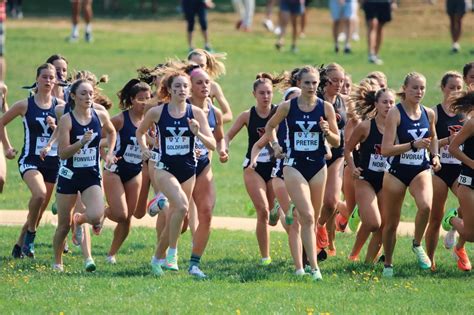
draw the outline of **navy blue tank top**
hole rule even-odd
[[[429,128],[430,127],[428,115],[424,107],[420,104],[421,113],[420,118],[416,120],[412,120],[405,111],[401,103],[396,105],[400,113],[400,124],[397,128],[397,143],[402,144],[411,142],[413,140],[417,140],[423,138],[430,137],[431,135]],[[426,149],[419,149],[416,151],[410,150],[399,155],[392,157],[390,163],[394,165],[397,164],[413,166],[420,166],[429,163]]]
[[[286,117],[279,125],[277,133],[277,139],[279,144],[284,152],[286,152],[288,147],[288,131]]]
[[[207,119],[210,128],[213,133],[217,123],[215,112],[215,111],[211,102],[209,100],[208,107],[209,109]],[[200,151],[200,154],[199,159],[204,159],[208,157],[209,152],[208,150],[202,142],[197,138],[195,140],[195,145],[196,149]]]
[[[441,104],[436,105],[437,115],[436,131],[438,139],[442,139],[448,137],[453,134],[460,131],[460,130],[464,124],[465,115],[461,114],[457,114],[453,116],[449,116],[444,110]],[[440,160],[441,164],[456,164],[460,166],[461,162],[455,158],[449,153],[448,149],[449,145],[446,145],[439,148],[440,152]]]
[[[248,144],[246,156],[247,159],[250,159],[252,149],[255,143],[264,135],[265,131],[265,127],[267,123],[270,118],[270,114],[266,117],[262,118],[257,114],[255,106],[250,109],[249,122],[247,127],[248,135]],[[260,152],[257,159],[257,162],[262,163],[267,163],[272,162],[273,151],[271,145],[267,144]],[[276,106],[272,104],[271,107],[271,111]]]
[[[317,97],[315,108],[310,112],[304,112],[298,108],[298,98],[295,98],[290,101],[290,108],[286,120],[287,121],[289,145],[287,152],[290,158],[319,159],[324,159],[325,150],[323,133],[318,125],[321,117],[325,120],[324,101]]]
[[[53,132],[53,131],[48,125],[46,120],[49,115],[56,120],[55,107],[58,103],[56,98],[52,97],[51,106],[47,109],[42,109],[35,103],[34,96],[32,96],[27,99],[27,110],[23,118],[24,136],[24,145],[19,160],[19,164],[49,165],[57,167],[59,162],[59,159],[57,153],[57,143],[54,144],[43,162],[39,156],[41,150],[48,142]]]
[[[175,160],[178,158],[183,159],[191,159],[195,160],[195,137],[189,128],[188,119],[193,119],[192,105],[186,103],[186,112],[181,118],[174,118],[170,115],[168,109],[170,104],[166,103],[163,107],[160,119],[156,124],[160,139],[160,143],[161,161],[166,162],[172,159]]]
[[[462,164],[461,173],[458,182],[465,185],[472,186],[474,183],[474,169],[470,168],[468,165]],[[470,159],[474,159],[474,137],[471,136],[464,142],[463,151]]]
[[[361,143],[359,153],[360,151],[359,161],[358,165],[365,171],[380,172],[384,172],[386,164],[386,158],[381,155],[381,146],[383,135],[379,131],[376,124],[375,119],[370,120],[370,131],[368,136],[366,140]]]
[[[88,142],[77,152],[73,156],[66,160],[61,160],[61,165],[74,173],[79,172],[91,172],[100,176],[99,163],[100,156],[99,147],[101,136],[101,123],[99,118],[94,109],[90,109],[92,114],[90,122],[87,125],[83,125],[78,122],[74,116],[74,112],[70,112],[69,114],[71,118],[70,143],[71,145],[81,139],[87,130],[93,130],[93,138]]]
[[[337,95],[334,103],[332,104],[335,111],[336,117],[337,126],[339,131],[340,139],[340,146],[336,148],[331,148],[331,150],[339,150],[341,151],[344,147],[344,129],[346,125],[347,121],[347,114],[345,105],[344,101],[340,95]],[[324,100],[323,94],[322,96],[319,92],[318,97]]]
[[[133,123],[131,119],[129,110],[127,110],[122,113],[123,117],[123,126],[118,133],[114,153],[116,157],[122,157],[116,163],[119,168],[125,167],[131,170],[141,170],[142,164],[141,150],[138,144],[136,137],[136,131],[137,127]]]

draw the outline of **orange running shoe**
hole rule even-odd
[[[344,216],[337,212],[335,220],[336,224],[336,231],[343,232],[345,232],[346,226],[347,228],[348,220]]]
[[[333,257],[335,257],[337,253],[336,250],[336,248],[332,249],[328,249],[327,252],[328,256]]]
[[[358,262],[360,260],[358,255],[349,255],[348,257],[349,261],[356,262]]]
[[[327,230],[325,226],[319,226],[318,224],[317,228],[316,239],[317,247],[322,249],[327,247],[329,244],[328,235]]]
[[[466,251],[464,247],[457,249],[456,246],[453,249],[453,256],[457,262],[458,269],[462,270],[463,271],[470,271],[472,268],[471,263],[467,255]]]

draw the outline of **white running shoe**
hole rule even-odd
[[[148,204],[147,207],[147,211],[150,216],[153,217],[155,216],[166,209],[169,205],[168,200],[162,193],[158,193]]]
[[[281,29],[278,25],[276,28],[275,26],[274,33],[275,35],[279,36],[281,33]]]
[[[62,264],[53,264],[52,267],[53,271],[58,272],[64,272],[64,268]]]
[[[263,22],[263,26],[268,30],[266,31],[272,32],[274,31],[274,27],[273,22],[269,19],[265,19]]]
[[[412,251],[415,253],[419,267],[426,270],[431,268],[431,262],[429,258],[426,254],[422,246],[421,245],[419,246],[412,246]]]
[[[115,255],[111,255],[113,256],[107,256],[106,258],[106,262],[109,264],[115,265],[117,263]]]
[[[456,230],[452,228],[448,232],[445,236],[444,241],[444,245],[446,249],[452,249],[454,246],[457,240],[457,234]]]
[[[198,266],[194,265],[193,266],[192,265],[188,271],[189,274],[199,279],[206,279],[207,277],[207,275],[206,275],[202,272]]]
[[[343,32],[342,32],[338,34],[337,41],[340,42],[345,42],[346,38],[346,34]]]
[[[94,272],[96,270],[96,266],[94,261],[92,257],[90,257],[86,259],[84,264],[86,272]]]

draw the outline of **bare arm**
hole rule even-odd
[[[213,135],[208,123],[207,119],[204,113],[200,108],[194,106],[192,107],[194,119],[188,119],[188,123],[192,132],[196,137],[200,139],[202,143],[206,146],[207,149],[212,150],[216,150],[216,140]]]
[[[137,141],[141,149],[142,157],[145,161],[151,157],[151,152],[147,144],[146,138],[146,134],[151,126],[160,119],[163,106],[158,106],[150,109],[145,115],[141,123],[137,129],[136,133]]]
[[[287,116],[289,112],[290,106],[290,101],[287,101],[279,105],[274,115],[270,118],[265,127],[265,133],[263,137],[265,140],[262,140],[262,142],[266,140],[266,143],[262,146],[259,151],[262,149],[265,144],[271,142],[274,152],[275,156],[281,156],[283,152],[281,146],[277,143],[276,129],[280,124]],[[255,157],[255,163],[259,152],[255,152],[256,156]],[[252,150],[253,153],[253,147]]]
[[[399,111],[395,106],[389,110],[385,122],[385,126],[384,133],[382,141],[381,150],[382,155],[386,157],[391,156],[399,155],[410,150],[411,148],[410,143],[399,144],[395,144],[396,135],[396,131],[398,126],[400,122],[400,115]]]
[[[69,113],[62,116],[58,124],[57,128],[59,133],[58,140],[58,150],[59,156],[63,161],[71,157],[81,149],[88,141],[85,135],[81,140],[77,141],[70,145],[70,131],[72,127],[71,119]]]
[[[353,152],[359,143],[364,142],[367,138],[369,134],[370,130],[370,121],[366,120],[357,125],[353,131],[350,137],[346,142],[344,150],[344,157],[346,161],[348,166],[352,171],[354,177],[360,176],[361,168],[357,168],[354,162],[353,156]]]
[[[339,131],[337,125],[336,116],[334,108],[331,103],[324,101],[324,110],[327,121],[321,120],[319,124],[325,135],[325,137],[330,145],[334,148],[340,147],[340,138]],[[327,122],[328,126],[323,122]]]
[[[214,131],[214,136],[216,140],[217,147],[216,149],[219,155],[221,162],[227,160],[228,156],[226,151],[225,150],[225,144],[223,122],[223,115],[221,111],[216,107],[214,107],[214,110],[216,118],[216,125]]]
[[[229,104],[220,86],[217,82],[213,81],[211,87],[211,93],[212,97],[216,99],[222,111],[223,115],[223,122],[226,123],[232,121],[233,117],[233,115]]]
[[[232,140],[238,133],[242,128],[244,126],[248,125],[249,118],[250,114],[249,110],[243,112],[238,116],[236,120],[232,126],[227,132],[225,136],[225,150],[228,154],[229,147]]]
[[[5,126],[18,116],[23,116],[26,114],[28,105],[26,100],[21,100],[13,105],[0,119],[0,139],[2,142],[5,154],[7,158],[12,159],[16,156],[16,150],[12,147],[8,137],[7,132]]]
[[[449,146],[449,152],[456,158],[464,164],[468,166],[472,169],[474,169],[474,160],[470,159],[461,149],[460,147],[466,140],[474,135],[474,119],[469,119],[471,120],[467,121],[461,130],[452,140]]]
[[[439,145],[437,136],[436,131],[435,123],[436,119],[435,114],[433,110],[425,107],[425,108],[427,112],[430,124],[430,131],[431,137],[429,147],[430,151],[433,156],[432,159],[432,163],[433,169],[434,171],[438,171],[441,167],[439,155]]]
[[[107,142],[107,146],[109,149],[105,159],[106,167],[109,167],[116,162],[116,158],[114,154],[114,150],[116,142],[116,130],[113,124],[107,111],[96,111],[102,124],[102,131],[106,133]]]

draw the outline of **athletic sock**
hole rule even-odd
[[[415,247],[419,247],[421,244],[415,242],[417,241],[413,240],[412,242],[412,246]]]
[[[167,255],[168,256],[176,256],[177,254],[177,248],[170,248],[172,247],[168,248]]]
[[[32,232],[31,233],[28,229],[24,237],[24,245],[28,246],[31,243],[33,243],[36,235],[36,231]]]
[[[92,26],[89,22],[87,25],[86,23],[85,32],[87,33],[91,33],[92,31]]]
[[[77,24],[73,24],[72,27],[71,36],[74,37],[78,37],[79,31],[78,25]]]
[[[199,267],[200,263],[201,256],[195,255],[197,254],[192,254],[190,260],[190,267],[195,266]]]

